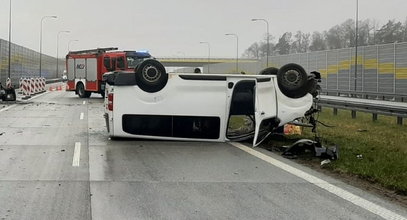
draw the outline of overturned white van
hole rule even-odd
[[[296,64],[287,64],[279,69],[269,68],[262,71],[260,75],[204,74],[167,74],[162,64],[156,60],[149,59],[138,65],[134,72],[118,71],[106,73],[103,78],[106,82],[105,107],[105,115],[108,132],[110,137],[126,137],[171,140],[200,141],[215,141],[219,142],[240,140],[244,137],[254,137],[253,145],[257,146],[262,141],[275,129],[295,119],[300,118],[311,108],[317,84],[316,75],[306,73],[302,67]],[[253,121],[254,129],[245,135],[235,135],[228,133],[228,127],[231,116],[244,115]]]

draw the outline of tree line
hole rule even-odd
[[[295,53],[303,53],[313,51],[336,49],[351,47],[355,46],[356,39],[355,22],[353,19],[349,19],[341,24],[333,26],[329,30],[321,32],[316,31],[311,34],[298,31],[294,33],[290,32],[286,32],[276,41],[272,41],[276,38],[269,34],[270,44],[270,55],[281,55]],[[403,23],[399,21],[389,20],[385,25],[379,26],[376,20],[367,19],[358,22],[358,46],[363,46],[407,41],[407,20]],[[254,43],[242,53],[244,57],[258,59],[267,55],[267,45],[266,40]],[[266,35],[264,39],[268,39]]]

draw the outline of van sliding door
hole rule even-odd
[[[273,78],[261,78],[256,80],[255,95],[255,134],[253,142],[253,146],[257,146],[266,138],[270,135],[272,127],[276,119],[277,109],[277,103],[275,89],[273,81]]]

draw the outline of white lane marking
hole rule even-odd
[[[83,105],[87,104],[86,103],[86,101],[83,101]]]
[[[73,157],[72,166],[76,167],[79,166],[80,156],[81,144],[80,142],[76,142],[75,144],[74,153]]]
[[[399,220],[407,220],[407,218],[378,205],[358,196],[347,191],[343,189],[333,185],[319,178],[298,169],[255,150],[242,144],[234,142],[229,142],[234,146],[252,155],[273,165],[290,173],[311,183],[333,194],[354,204],[386,219]]]
[[[37,98],[49,93],[49,91],[47,91],[41,94],[35,95],[35,96],[30,98],[24,101],[29,101]]]
[[[83,120],[84,119],[84,115],[83,111],[80,115],[80,120]]]
[[[5,111],[16,106],[16,104],[12,104],[14,105],[11,105],[7,107],[0,109],[0,112]]]

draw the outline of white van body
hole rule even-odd
[[[271,130],[303,116],[312,107],[313,97],[310,93],[298,98],[289,98],[281,92],[275,75],[242,75],[188,74],[183,74],[169,73],[167,83],[159,92],[145,92],[135,83],[127,82],[133,80],[118,80],[120,76],[115,76],[116,82],[106,83],[105,108],[105,115],[109,136],[114,137],[145,138],[149,139],[195,141],[211,141],[222,142],[232,140],[227,136],[228,122],[231,115],[252,115],[255,125],[253,145],[256,146],[269,135]],[[112,72],[111,75],[119,75],[127,77],[133,76],[135,72]]]

